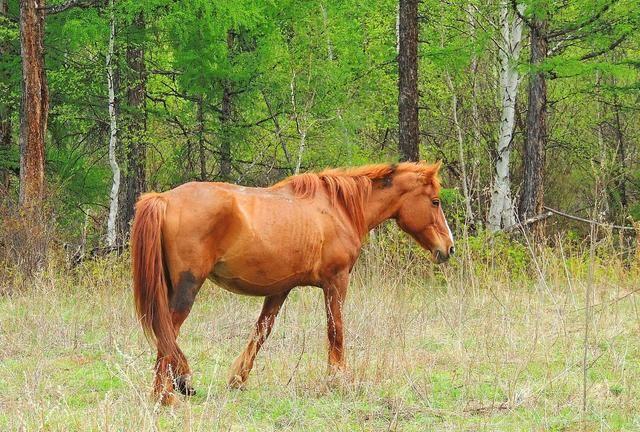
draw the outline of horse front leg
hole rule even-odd
[[[339,274],[323,286],[327,319],[327,327],[329,346],[328,360],[330,372],[343,371],[346,369],[346,365],[344,349],[344,335],[342,313],[349,281],[349,273],[345,271]]]
[[[267,296],[264,301],[261,313],[257,321],[250,339],[244,351],[234,362],[232,366],[228,381],[229,388],[243,388],[251,370],[256,356],[261,347],[269,335],[273,326],[276,317],[281,307],[290,292],[287,291],[282,294]]]

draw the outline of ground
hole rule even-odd
[[[259,354],[245,392],[225,388],[228,369],[244,347],[261,305],[261,299],[230,294],[206,282],[178,340],[191,363],[197,395],[172,408],[160,407],[149,397],[155,356],[134,316],[127,257],[110,258],[66,270],[53,264],[29,286],[6,285],[0,303],[0,430],[254,431],[287,430],[374,431],[378,430],[423,431],[640,430],[640,318],[635,291],[640,284],[638,267],[620,259],[587,258],[583,253],[554,249],[536,254],[494,247],[491,255],[475,256],[482,247],[458,245],[462,253],[446,268],[429,264],[425,256],[396,244],[379,245],[379,240],[363,255],[354,272],[345,313],[348,374],[327,379],[325,315],[319,288],[299,288],[290,296],[264,349]],[[593,306],[585,309],[585,291],[590,289]],[[582,392],[586,369],[586,409]],[[585,351],[585,318],[589,324]]]

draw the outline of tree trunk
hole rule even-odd
[[[20,27],[22,70],[22,107],[20,137],[20,204],[23,209],[30,208],[41,209],[44,194],[45,136],[47,127],[48,109],[48,92],[44,62],[44,50],[45,0],[21,0],[20,5]]]
[[[207,177],[206,162],[206,150],[204,136],[204,96],[200,94],[197,98],[197,112],[196,114],[198,142],[199,159],[200,171],[200,181],[206,181]]]
[[[474,144],[476,146],[480,146],[481,141],[480,120],[480,116],[478,106],[479,95],[478,82],[478,56],[474,53],[471,58],[470,70],[469,72],[471,76],[472,97],[471,101]],[[477,45],[477,39],[475,17],[475,8],[470,4],[467,10],[467,14],[473,43]]]
[[[125,155],[126,165],[124,194],[121,207],[121,229],[123,237],[128,237],[130,223],[133,217],[135,203],[140,194],[146,190],[146,174],[145,170],[146,160],[146,76],[144,43],[145,21],[143,12],[139,12],[135,17],[131,27],[135,41],[130,41],[126,50],[126,59],[129,71],[127,79],[127,87],[126,94],[127,100],[126,147]]]
[[[448,71],[445,71],[445,76],[447,84],[452,95],[452,112],[453,122],[456,129],[458,144],[458,153],[460,166],[462,186],[466,212],[465,213],[465,224],[473,223],[474,218],[471,203],[471,199],[469,191],[464,148],[464,138],[462,128],[458,119],[458,101],[455,87]]]
[[[473,141],[471,167],[471,183],[475,178],[476,184],[472,191],[472,195],[475,194],[476,210],[476,219],[474,222],[478,228],[482,223],[482,216],[485,212],[482,207],[485,200],[482,199],[483,189],[480,185],[481,176],[479,172],[480,168],[480,154],[482,142],[481,124],[479,107],[480,95],[480,89],[478,84],[479,68],[480,65],[477,53],[473,53],[470,64],[469,71],[471,79],[471,104]],[[477,46],[478,42],[476,24],[476,10],[473,4],[469,4],[467,10],[467,15],[472,43]]]
[[[524,148],[523,160],[524,164],[524,173],[522,194],[520,200],[519,215],[521,222],[543,212],[545,151],[547,135],[546,119],[547,115],[547,91],[544,71],[540,70],[547,55],[547,33],[548,23],[545,16],[541,17],[532,17],[530,28],[531,54],[530,61],[533,71],[530,78],[527,120],[527,136]],[[534,223],[531,227],[535,236],[539,238],[542,234],[542,223]]]
[[[399,11],[399,38],[398,71],[399,76],[398,83],[398,92],[399,139],[400,159],[404,161],[419,161],[419,156],[418,82],[418,60],[417,56],[418,40],[418,21],[417,17],[418,7],[418,0],[400,0]]]
[[[627,188],[627,183],[626,179],[627,175],[627,167],[625,142],[622,130],[622,125],[620,115],[620,106],[617,94],[614,92],[613,108],[614,112],[613,127],[616,143],[616,148],[617,166],[616,173],[617,173],[615,182],[620,201],[620,210],[618,220],[621,222],[626,214],[628,205]],[[614,80],[614,88],[616,84]]]
[[[223,91],[221,109],[219,119],[222,133],[220,151],[220,177],[222,181],[229,181],[231,178],[231,143],[232,137],[230,133],[233,110],[232,91],[232,86],[229,80],[223,81]],[[232,30],[227,31],[227,41],[228,55],[231,56],[234,42],[234,34]]]
[[[117,243],[117,226],[118,200],[120,184],[120,169],[116,157],[117,135],[117,127],[116,100],[115,96],[116,82],[115,69],[113,65],[115,40],[116,35],[115,28],[115,20],[113,0],[110,0],[110,34],[106,59],[108,94],[108,107],[110,122],[109,157],[109,161],[113,176],[110,197],[110,202],[106,240],[107,246],[114,247]]]
[[[275,128],[274,132],[280,144],[284,154],[290,173],[293,173],[291,157],[290,157],[286,142],[282,133],[282,130],[278,120],[278,117],[274,111],[264,91],[262,91],[263,98],[266,106],[269,112],[269,114],[273,122]]]
[[[516,14],[509,14],[509,3],[505,0],[501,4],[500,16],[502,29],[501,48],[499,52],[501,64],[500,79],[502,98],[501,114],[497,147],[497,155],[495,176],[488,222],[490,231],[494,232],[515,224],[515,215],[512,201],[509,165],[511,145],[515,127],[515,114],[519,77],[517,66],[521,47],[522,27],[522,21]],[[518,9],[524,9],[520,5]]]
[[[46,255],[46,225],[44,217],[44,188],[45,146],[49,101],[44,59],[45,0],[21,0],[20,5],[20,32],[22,67],[22,91],[20,137],[20,181],[19,202],[22,222],[21,227],[16,233],[16,243],[20,245],[18,263],[28,275],[44,266]]]
[[[328,15],[325,7],[321,2],[320,7],[323,19],[323,30],[325,34],[327,46],[327,53],[329,62],[334,60],[333,46],[328,28]]]
[[[6,160],[7,160],[12,144],[12,124],[11,119],[12,111],[12,107],[8,105],[2,104],[0,107],[0,156]],[[0,167],[0,195],[5,196],[8,192],[10,184],[10,175],[9,170]],[[0,15],[8,15],[8,0],[0,0]],[[9,43],[0,43],[0,56],[9,55],[10,47]],[[10,78],[8,72],[2,77],[4,83],[8,83]]]
[[[604,137],[603,131],[604,127],[603,114],[603,107],[601,85],[601,71],[596,71],[595,87],[596,89],[597,110],[596,114],[597,122],[597,131],[598,145],[600,152],[600,175],[604,177],[602,183],[606,185],[609,183],[610,173],[608,157],[608,149]],[[602,200],[602,216],[603,220],[607,220],[609,217],[611,206],[611,192],[609,188],[605,188],[607,199]]]

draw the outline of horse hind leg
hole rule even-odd
[[[156,375],[154,387],[158,390],[167,390],[175,387],[181,393],[188,396],[194,395],[195,391],[190,383],[191,379],[191,371],[186,357],[179,347],[175,358],[168,358],[164,353],[158,352],[158,356],[156,364]],[[173,283],[169,301],[172,321],[177,339],[181,326],[188,316],[195,300],[196,295],[204,282],[204,278],[198,278],[194,274],[187,270],[179,273],[177,277],[172,277]]]
[[[280,294],[267,296],[264,301],[261,313],[256,323],[251,337],[244,351],[234,362],[232,366],[228,381],[228,387],[242,389],[253,366],[256,355],[269,335],[273,326],[276,317],[281,307],[288,295],[289,291]]]

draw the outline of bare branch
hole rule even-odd
[[[548,218],[554,214],[548,210],[547,212],[531,217],[520,223],[516,224],[506,227],[501,231],[507,233],[518,230],[518,229],[522,229],[527,226],[534,223]]]
[[[44,8],[47,14],[56,14],[67,10],[75,7],[82,8],[87,8],[95,6],[101,1],[99,0],[68,0],[63,3],[54,5],[49,5]]]
[[[570,33],[576,31],[585,27],[591,24],[596,21],[606,12],[610,9],[612,5],[619,0],[612,0],[606,4],[597,12],[588,19],[582,23],[567,27],[548,34],[548,38],[550,39]]]
[[[512,8],[514,12],[527,26],[531,28],[532,27],[532,23],[531,22],[527,17],[522,14],[518,8],[518,1],[516,0],[511,0],[511,2]]]
[[[600,222],[595,221],[577,216],[576,216],[551,208],[545,206],[544,209],[550,212],[566,218],[578,221],[610,228],[622,230],[628,230],[635,231],[635,228],[632,226],[622,226]]]
[[[621,36],[617,39],[612,42],[609,46],[600,50],[592,52],[582,56],[579,60],[586,60],[594,58],[613,50],[624,41],[628,37],[628,33]]]

